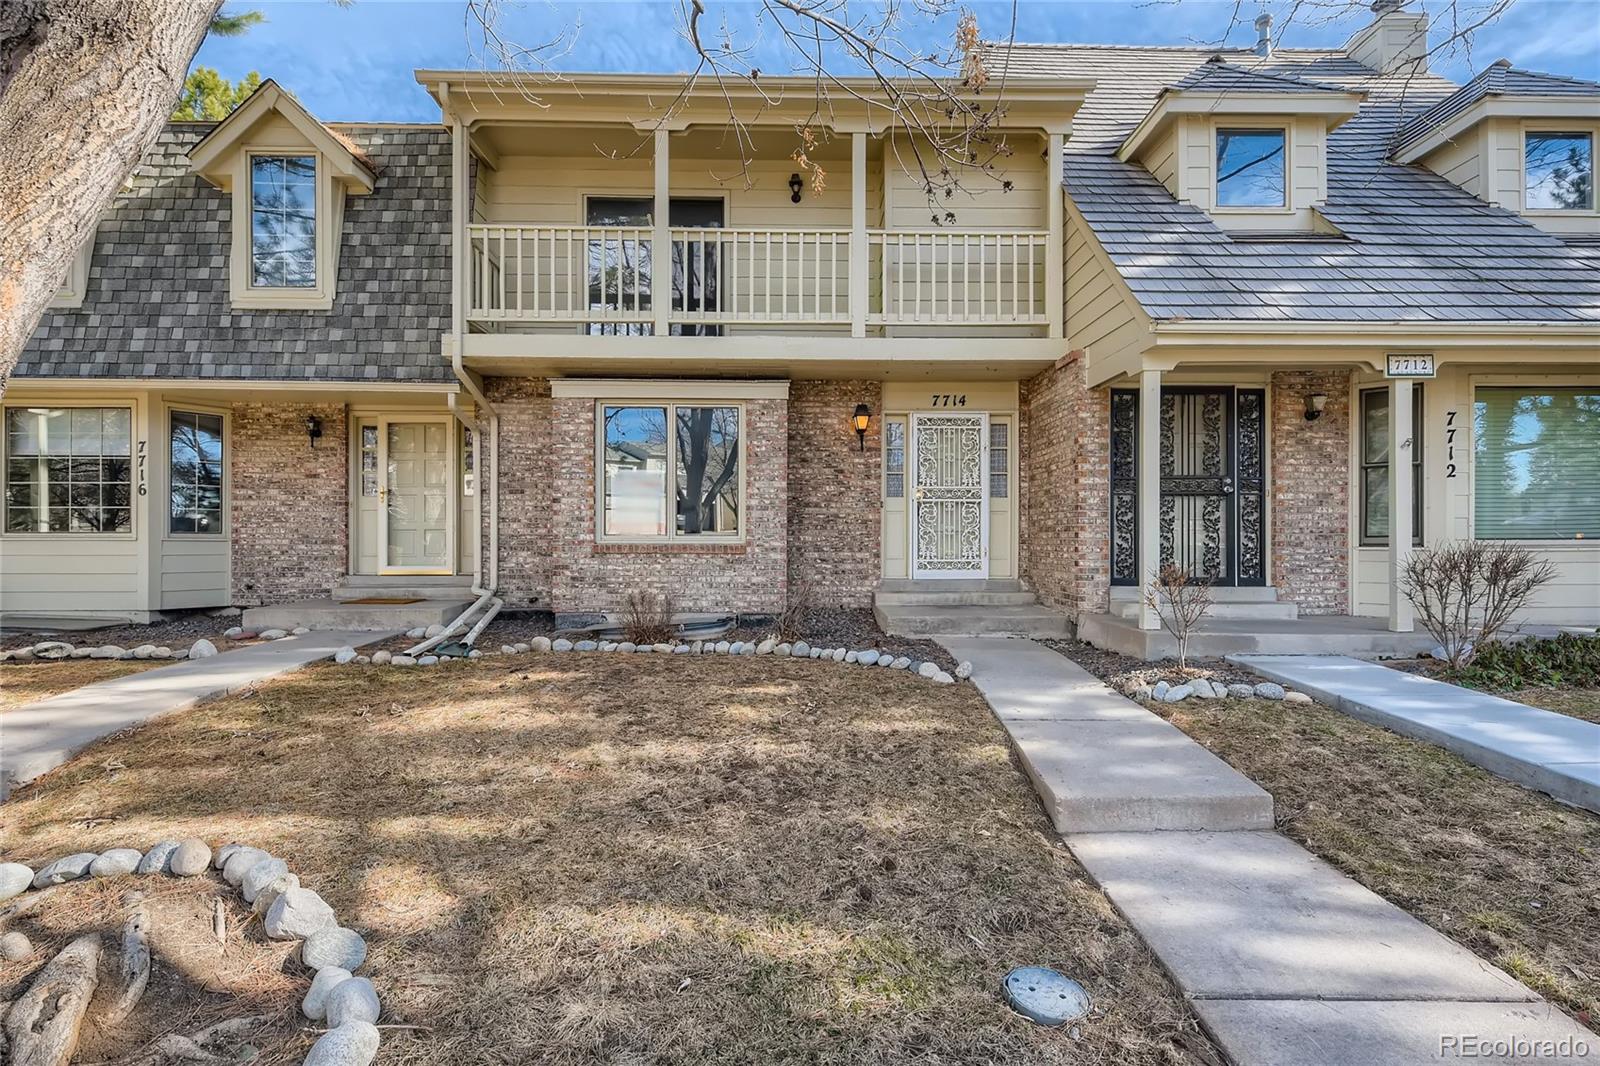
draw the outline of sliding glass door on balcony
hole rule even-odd
[[[654,330],[648,319],[654,308],[654,256],[651,244],[653,200],[641,197],[590,197],[586,203],[586,224],[591,230],[586,242],[588,306],[594,319],[583,324],[585,332],[592,335],[648,335]],[[720,306],[720,247],[715,239],[699,240],[687,237],[671,241],[671,308],[676,315],[714,313]],[[724,201],[710,198],[672,198],[668,221],[673,230],[716,229],[724,224]],[[684,322],[671,326],[672,335],[713,335],[721,332],[719,326]]]

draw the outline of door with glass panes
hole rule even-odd
[[[657,290],[653,251],[648,244],[607,236],[604,232],[589,239],[587,251],[587,280],[589,307],[594,311],[651,310]],[[671,310],[690,313],[715,311],[721,308],[721,246],[714,236],[706,240],[672,240],[670,292]],[[585,208],[588,227],[617,227],[619,233],[652,227],[654,201],[648,197],[588,197]],[[724,225],[724,202],[717,198],[674,197],[670,200],[669,225],[674,229],[717,229]],[[649,323],[595,321],[584,325],[585,333],[643,335],[653,331]],[[680,323],[671,326],[672,335],[720,335],[720,325]]]
[[[357,424],[356,572],[390,574],[453,574],[454,528],[452,507],[457,459],[451,420],[447,417],[426,418],[406,417],[362,417]]]

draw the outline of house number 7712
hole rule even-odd
[[[963,394],[933,394],[932,399],[932,407],[964,407],[967,403],[967,396]]]

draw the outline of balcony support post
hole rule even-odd
[[[854,131],[851,135],[852,154],[850,259],[848,277],[848,298],[852,337],[865,337],[868,311],[868,295],[869,253],[867,231],[867,133]]]
[[[670,241],[670,166],[669,129],[659,126],[654,132],[654,177],[653,228],[651,245],[649,286],[653,318],[653,333],[661,338],[670,334],[672,253]]]
[[[1147,598],[1161,567],[1160,508],[1161,481],[1160,432],[1161,390],[1162,372],[1158,369],[1144,369],[1139,374],[1137,468],[1137,569],[1139,576],[1139,629],[1156,630],[1161,628],[1160,616]]]
[[[1413,475],[1414,435],[1417,429],[1413,425],[1413,381],[1405,378],[1394,378],[1389,381],[1389,424],[1388,428],[1389,476],[1389,540],[1386,563],[1390,602],[1388,629],[1392,632],[1408,633],[1414,630],[1413,606],[1402,589],[1403,577],[1413,549],[1413,495],[1415,490]]]
[[[1045,289],[1043,297],[1048,322],[1047,336],[1053,338],[1064,337],[1064,305],[1065,206],[1063,201],[1064,137],[1058,132],[1050,131],[1046,133],[1047,141],[1046,165],[1047,241],[1045,259]]]

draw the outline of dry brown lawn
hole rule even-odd
[[[1218,1056],[1153,958],[1052,833],[996,722],[970,686],[942,687],[898,673],[775,659],[704,660],[577,656],[457,664],[426,671],[318,667],[103,742],[0,807],[0,854],[24,860],[189,835],[254,843],[280,855],[373,942],[368,970],[386,1005],[387,1030],[380,1064],[807,1064],[970,1063],[1097,1064],[1218,1063]],[[998,993],[1005,971],[1028,962],[1054,965],[1085,982],[1097,1012],[1071,1030],[1043,1029],[1009,1012]]]
[[[1560,688],[1530,688],[1502,694],[1507,698],[1526,704],[1565,714],[1600,724],[1600,689],[1588,688],[1564,687]]]
[[[90,684],[165,665],[171,665],[170,661],[67,659],[51,662],[6,663],[0,666],[0,712],[17,708],[39,700]]]
[[[1324,706],[1232,699],[1153,705],[1155,709],[1274,795],[1278,828],[1371,889],[1507,971],[1600,1030],[1600,818],[1502,780],[1438,747],[1371,726]]]

